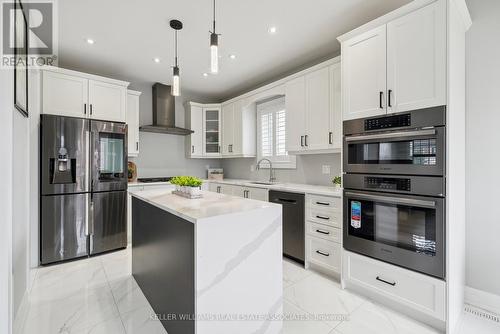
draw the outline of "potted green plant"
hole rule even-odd
[[[201,179],[195,177],[189,176],[180,176],[171,178],[170,183],[175,185],[176,189],[176,192],[181,194],[187,197],[193,197],[201,195],[201,186],[203,182]]]
[[[341,176],[335,176],[332,180],[332,182],[335,188],[340,188],[342,183],[342,179]]]

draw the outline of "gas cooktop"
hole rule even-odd
[[[163,182],[168,182],[173,178],[171,177],[152,177],[150,178],[139,178],[138,177],[137,182],[144,183]]]

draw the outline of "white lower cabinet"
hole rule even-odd
[[[404,306],[408,309],[417,311],[430,316],[439,320],[445,320],[446,294],[446,286],[444,281],[425,275],[350,252],[344,250],[343,261],[343,279],[347,287],[356,287],[362,289],[377,299],[381,298],[392,301]]]
[[[310,222],[306,222],[306,232],[308,235],[334,242],[340,244],[341,242],[341,229],[336,227]]]
[[[233,195],[235,186],[226,184],[210,183],[209,187],[209,191],[215,192],[227,195]]]
[[[306,234],[305,238],[306,248],[306,266],[310,267],[311,264],[322,271],[338,276],[341,271],[341,256],[342,248],[341,244],[342,228],[341,199],[337,197],[333,197],[316,195],[306,194],[305,216],[306,222]]]
[[[335,272],[340,273],[341,267],[341,246],[339,243],[330,241],[324,239],[311,236],[306,236],[306,261],[322,267],[325,269]]]
[[[211,182],[208,187],[209,191],[214,192],[246,198],[264,201],[268,201],[268,189],[263,188],[245,187],[246,186],[233,185],[218,183],[213,183]]]
[[[261,188],[243,187],[237,187],[240,188],[240,193],[242,197],[251,199],[264,201],[268,201],[268,189]]]

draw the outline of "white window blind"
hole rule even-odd
[[[258,124],[258,158],[267,158],[273,162],[273,167],[280,168],[295,168],[295,156],[289,156],[286,150],[286,120],[285,97],[278,97],[257,104]],[[261,167],[268,167],[262,164]]]

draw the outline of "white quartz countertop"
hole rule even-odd
[[[170,190],[156,189],[137,192],[129,191],[131,195],[144,201],[193,223],[196,223],[202,219],[213,217],[274,207],[279,207],[280,205],[272,203],[226,195],[213,192],[203,191],[203,198],[197,199],[189,199],[173,194]]]
[[[269,190],[285,191],[298,193],[322,195],[336,197],[341,197],[342,193],[342,189],[328,186],[309,185],[305,184],[285,183],[276,182],[275,184],[269,185],[258,184],[252,183],[257,181],[234,179],[225,179],[221,181],[216,180],[212,180],[206,181],[211,183],[224,184],[235,185],[249,187],[271,189]]]
[[[147,186],[163,185],[168,186],[172,184],[169,182],[140,182],[134,181],[136,182],[128,182],[128,187],[132,187]]]

